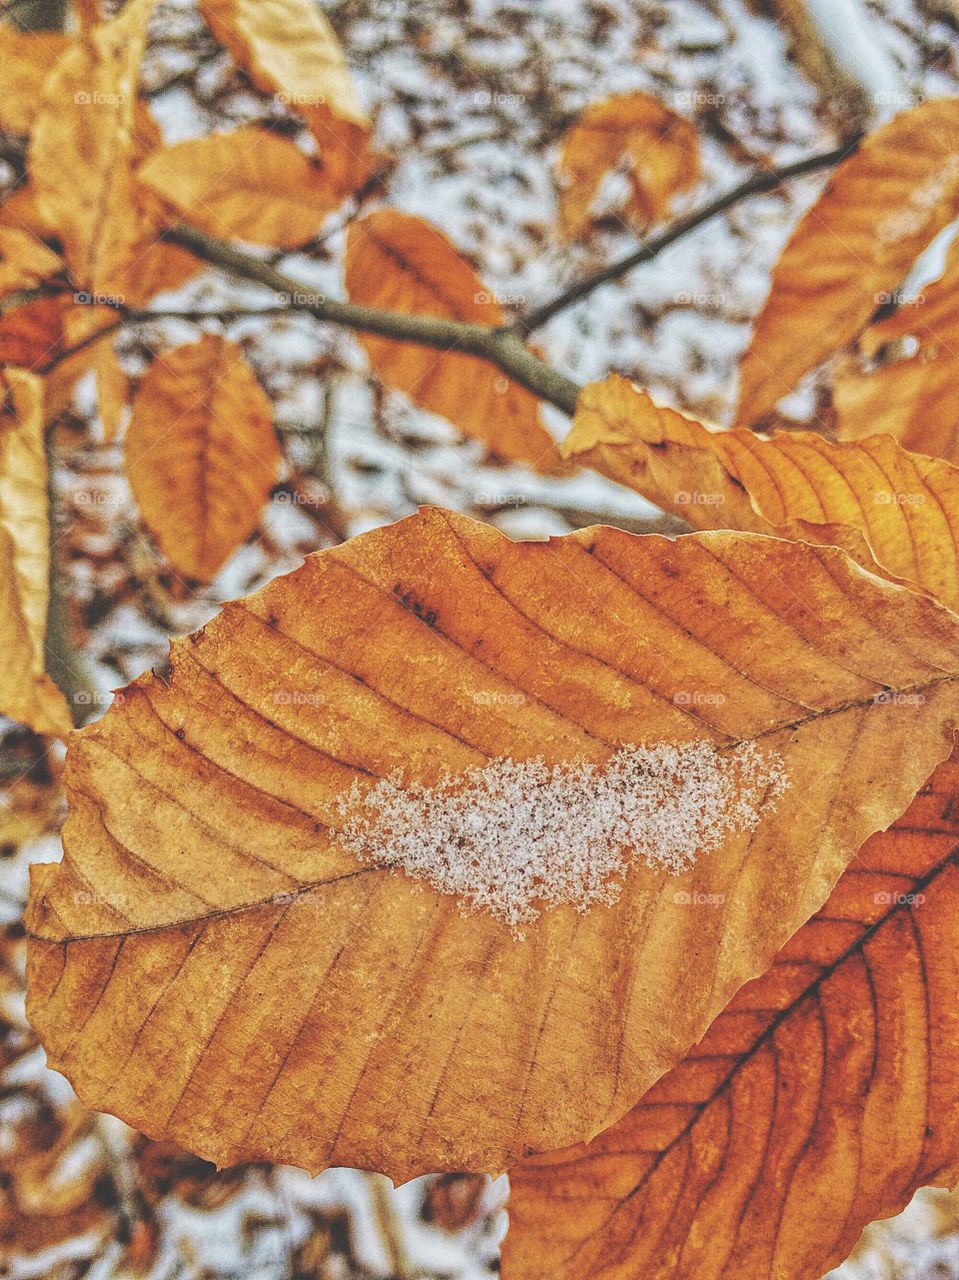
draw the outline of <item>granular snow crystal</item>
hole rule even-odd
[[[677,873],[719,846],[729,834],[753,831],[763,810],[773,809],[788,784],[782,756],[748,743],[723,752],[703,741],[679,745],[623,746],[602,766],[579,760],[550,766],[541,759],[521,761],[501,757],[458,776],[447,775],[435,786],[405,783],[397,772],[364,790],[357,782],[339,803],[345,826],[339,834],[344,846],[364,862],[401,870],[514,926],[536,919],[539,905],[573,904],[579,911],[616,901],[629,863],[638,858],[655,868]]]

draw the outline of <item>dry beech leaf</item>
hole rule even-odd
[[[26,183],[15,190],[0,205],[0,226],[11,227],[28,232],[39,240],[45,240],[56,234],[55,229],[49,226],[38,207],[34,190],[30,184]]]
[[[956,350],[959,345],[959,243],[950,246],[942,276],[918,292],[889,295],[901,304],[892,314],[868,328],[860,344],[865,357],[873,359],[888,351],[889,360],[868,373],[853,368],[850,362],[837,373],[832,398],[837,412],[837,432],[842,439],[856,439],[876,431],[889,432],[904,445],[959,463],[959,411],[957,404]],[[906,343],[912,339],[918,344],[915,353],[905,354]]]
[[[343,197],[362,186],[369,174],[368,120],[356,94],[343,51],[325,14],[313,0],[201,0],[201,10],[215,38],[226,48],[259,89],[273,95],[305,118],[320,146],[325,172]]]
[[[504,1245],[504,1276],[548,1275],[559,1280],[687,1280],[712,1280],[734,1275],[760,1280],[816,1280],[846,1257],[866,1223],[898,1213],[922,1185],[952,1186],[959,1177],[959,1069],[955,1054],[959,973],[959,752],[935,772],[898,824],[868,841],[820,911],[787,943],[768,972],[743,988],[687,1058],[656,1084],[629,1114],[588,1145],[536,1158],[511,1171],[510,1230]],[[694,913],[707,916],[712,908],[705,902]]]
[[[625,162],[632,193],[628,213],[633,222],[644,228],[665,217],[674,198],[694,186],[700,174],[698,138],[694,126],[648,93],[636,92],[606,99],[585,109],[567,131],[563,139],[560,160],[560,229],[565,240],[581,236],[590,225],[592,208],[605,175]]]
[[[81,289],[124,297],[135,266],[135,249],[140,235],[135,200],[134,158],[136,149],[137,97],[139,68],[154,0],[131,0],[116,18],[93,29],[67,51],[44,83],[42,104],[31,135],[28,163],[37,205],[44,220],[58,231],[74,279]]]
[[[135,395],[126,442],[126,469],[133,495],[147,527],[171,565],[190,577],[207,581],[258,526],[263,508],[276,481],[280,454],[272,423],[271,405],[239,347],[218,336],[205,335],[200,341],[160,355],[150,368]]]
[[[38,299],[0,314],[0,367],[16,367],[30,371],[41,370],[50,362],[62,354],[64,342],[64,314],[67,303],[62,296],[53,296]]]
[[[482,360],[472,356],[436,350],[366,334],[357,334],[375,373],[386,384],[400,390],[421,407],[448,419],[467,436],[481,440],[492,455],[505,459],[527,461],[541,471],[553,471],[560,465],[555,443],[541,421],[538,398]],[[346,248],[345,285],[352,302],[400,312],[435,316],[494,326],[504,322],[501,307],[443,233],[424,220],[389,208],[369,215],[351,225]]]
[[[373,1167],[400,1179],[445,1168],[499,1171],[525,1153],[583,1141],[614,1121],[691,1048],[743,982],[766,970],[781,945],[818,909],[864,839],[899,816],[948,749],[959,703],[959,621],[935,602],[864,572],[839,550],[744,534],[698,534],[672,541],[597,527],[545,543],[512,543],[491,527],[434,508],[308,558],[302,568],[225,610],[199,634],[172,643],[170,678],[144,675],[100,721],[73,737],[66,773],[70,804],[63,863],[32,869],[29,1014],[54,1068],[65,1073],[87,1105],[112,1111],[149,1136],[170,1138],[221,1164],[260,1158],[318,1169],[331,1165]],[[777,804],[760,803],[751,833],[726,834],[679,877],[637,857],[617,901],[580,912],[568,904],[544,909],[521,936],[495,915],[349,851],[344,823],[363,795],[399,769],[414,819],[416,790],[508,759],[543,762],[568,779],[576,762],[603,770],[623,743],[666,753],[705,750],[721,769],[752,749],[789,780]],[[514,789],[483,784],[513,840],[526,838]],[[576,815],[557,797],[549,830],[571,841]],[[439,863],[429,813],[412,833]],[[707,913],[687,905],[704,893],[719,903]]]
[[[812,432],[790,432],[764,436],[745,429],[715,430],[660,405],[628,381],[615,376],[586,387],[580,395],[572,428],[561,449],[564,455],[636,491],[698,529],[732,529],[765,533],[840,546],[867,568],[877,569],[889,578],[924,588],[951,609],[959,610],[959,471],[949,463],[906,451],[888,436],[873,436],[851,444],[831,443]]]
[[[775,405],[804,375],[829,355],[844,348],[866,324],[885,294],[897,288],[922,250],[959,212],[959,98],[932,100],[898,116],[866,139],[857,152],[837,168],[822,196],[804,216],[774,269],[770,293],[741,364],[739,421],[751,422]]]
[[[41,91],[45,77],[72,42],[65,36],[52,32],[22,33],[0,23],[0,62],[4,69],[4,85],[0,100],[0,129],[14,134],[27,135],[34,122],[41,100]]]
[[[44,641],[46,632],[50,562],[48,515],[47,469],[44,449],[43,388],[39,379],[18,369],[6,369],[0,381],[3,409],[0,419],[0,650],[4,654],[0,669],[0,713],[25,724],[38,733],[65,736],[73,726],[63,695],[45,673]]]
[[[284,248],[297,248],[315,237],[328,213],[342,203],[342,195],[325,174],[322,162],[308,158],[294,143],[259,127],[250,126],[183,142],[151,155],[139,170],[139,177],[159,196],[169,202],[194,225],[214,235]]]
[[[59,255],[28,231],[17,227],[0,225],[0,299],[21,290],[33,290],[63,271],[65,265]]]

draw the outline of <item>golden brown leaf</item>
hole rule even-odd
[[[868,328],[860,345],[867,360],[888,352],[888,358],[872,371],[861,371],[848,362],[834,382],[833,400],[837,413],[837,432],[842,439],[859,439],[867,433],[888,432],[904,445],[959,463],[959,406],[956,352],[959,347],[959,243],[951,245],[942,277],[916,293],[891,295],[902,303],[891,315]],[[917,350],[906,354],[906,342],[914,340]]]
[[[699,143],[694,126],[648,93],[636,92],[609,98],[585,109],[564,135],[560,160],[560,230],[565,239],[575,239],[589,227],[592,208],[604,176],[625,162],[633,194],[627,212],[633,222],[644,228],[665,217],[675,197],[694,186],[699,177]]]
[[[587,386],[580,395],[572,429],[563,444],[563,454],[631,488],[698,529],[733,529],[771,534],[841,546],[866,568],[877,569],[892,579],[923,587],[948,607],[959,610],[959,470],[945,462],[908,452],[887,436],[872,436],[853,444],[834,444],[811,432],[790,432],[764,436],[745,429],[713,430],[671,409],[656,405],[648,395],[624,379],[615,377]]]
[[[64,267],[62,258],[28,231],[15,227],[0,225],[0,299],[20,290],[32,290],[60,273]]]
[[[45,241],[56,231],[46,223],[37,205],[35,193],[31,185],[27,183],[15,189],[0,205],[0,226],[9,227],[28,232],[37,239]]]
[[[136,210],[133,165],[136,149],[137,97],[139,68],[154,0],[130,0],[118,17],[93,29],[65,53],[44,84],[42,104],[31,134],[28,162],[37,205],[45,222],[56,229],[77,286],[92,293],[125,296],[140,232]]]
[[[126,468],[133,494],[147,527],[172,565],[189,576],[207,581],[258,526],[263,507],[275,482],[281,453],[273,430],[271,405],[239,347],[219,337],[206,334],[200,341],[160,356],[149,369],[134,399],[126,443]]]
[[[261,128],[250,126],[229,132],[186,141],[151,155],[138,172],[141,179],[158,195],[174,206],[190,223],[222,238],[237,237],[254,243],[294,249],[315,237],[328,213],[342,203],[342,194],[324,171],[322,161],[309,159],[297,145]]]
[[[201,10],[215,38],[224,45],[255,85],[305,118],[320,146],[325,171],[343,197],[362,186],[369,174],[368,121],[354,89],[344,55],[326,15],[313,0],[201,0]]]
[[[824,906],[785,946],[768,972],[743,988],[687,1058],[660,1081],[627,1116],[588,1145],[534,1159],[511,1171],[510,1230],[504,1245],[504,1276],[548,1275],[556,1280],[713,1280],[732,1275],[758,1280],[816,1280],[847,1256],[867,1222],[899,1212],[921,1185],[951,1186],[959,1177],[959,1070],[955,1053],[959,973],[959,752],[940,766],[897,825],[867,842]]]
[[[445,417],[468,436],[481,440],[495,457],[527,461],[543,472],[556,469],[559,461],[555,443],[541,422],[537,397],[476,357],[440,351],[374,336],[358,334],[375,374],[385,383],[400,390],[421,407]],[[351,226],[346,249],[345,282],[348,295],[354,302],[384,309],[454,319],[493,326],[503,323],[501,306],[441,231],[419,218],[389,209],[368,215]]]
[[[0,63],[4,70],[3,92],[0,96],[0,129],[16,134],[26,135],[33,125],[41,100],[41,92],[45,78],[56,62],[72,43],[66,36],[53,32],[22,33],[0,23]]]
[[[3,410],[0,420],[0,653],[0,713],[25,724],[37,732],[64,736],[73,728],[66,700],[45,672],[44,638],[46,633],[50,562],[46,457],[44,451],[43,394],[40,380],[20,370],[6,369],[0,382]]]
[[[435,509],[310,557],[299,570],[225,610],[198,635],[172,642],[170,679],[146,675],[123,692],[123,703],[76,737],[68,759],[70,806],[61,865],[33,868],[29,1013],[55,1069],[65,1072],[88,1105],[109,1109],[152,1137],[166,1136],[219,1163],[262,1158],[318,1168],[334,1164],[379,1168],[398,1178],[445,1167],[496,1171],[523,1153],[586,1139],[617,1118],[694,1044],[743,981],[765,971],[779,947],[819,907],[863,840],[901,813],[950,746],[948,730],[959,709],[959,620],[931,601],[864,572],[840,551],[743,534],[698,534],[672,541],[597,527],[546,543],[512,543],[491,527]],[[358,859],[343,842],[344,799],[396,770],[426,787],[497,759],[607,763],[620,744],[708,744],[722,761],[745,740],[780,756],[790,785],[749,834],[727,835],[677,879],[637,858],[614,905],[546,908],[519,939],[504,920],[416,879]],[[712,910],[690,910],[687,895],[708,895]]]
[[[886,293],[896,290],[923,248],[959,213],[959,98],[932,100],[898,116],[864,141],[859,150],[837,169],[822,196],[804,216],[774,269],[770,295],[757,321],[752,340],[742,362],[738,419],[748,424],[773,407],[805,374],[832,353],[842,350],[866,324]]]

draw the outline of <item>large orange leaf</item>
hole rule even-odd
[[[613,377],[586,387],[580,395],[572,429],[563,444],[562,453],[635,490],[698,529],[733,529],[767,533],[841,546],[866,567],[923,588],[953,609],[959,609],[959,470],[948,463],[906,451],[889,436],[871,436],[856,443],[834,444],[809,431],[765,436],[744,429],[714,430],[671,409],[656,405],[647,394],[623,378]]]
[[[255,85],[304,116],[319,144],[325,171],[343,196],[359,188],[369,175],[368,120],[356,94],[342,49],[328,20],[314,0],[201,0],[201,10],[214,36],[249,75]]]
[[[151,1136],[167,1135],[220,1163],[260,1157],[318,1168],[332,1164],[376,1167],[398,1178],[441,1167],[497,1170],[525,1152],[580,1142],[615,1120],[694,1044],[743,981],[765,971],[779,947],[818,908],[864,839],[899,815],[947,751],[959,702],[959,620],[931,601],[864,572],[840,551],[745,534],[696,534],[673,542],[598,527],[546,543],[512,543],[491,527],[432,509],[309,558],[299,570],[225,610],[199,634],[172,644],[170,677],[142,676],[102,720],[74,738],[67,766],[70,807],[63,864],[33,869],[29,1011],[54,1068],[65,1072],[88,1105],[109,1109]],[[686,831],[717,793],[708,778],[728,778],[742,828],[709,827],[696,861],[674,877],[650,854],[677,826],[629,828],[635,852],[613,902],[577,890],[586,869],[624,840],[590,824],[613,820],[623,746],[652,752],[651,777],[667,785],[664,808]],[[496,910],[516,846],[542,865],[541,911],[520,936]],[[747,802],[732,773],[745,750],[768,781],[786,775],[784,795]],[[449,825],[461,792],[486,815],[481,832]],[[690,752],[712,763],[676,810]],[[573,900],[550,901],[558,884]]]
[[[294,249],[316,236],[327,214],[341,203],[343,194],[324,171],[322,160],[309,159],[295,144],[263,129],[252,126],[183,142],[152,154],[141,167],[139,177],[159,196],[170,203],[191,223],[219,237],[236,237],[255,243]]]
[[[42,102],[31,135],[28,161],[37,207],[46,223],[57,231],[77,287],[96,293],[125,297],[140,231],[135,200],[134,158],[136,153],[137,99],[139,68],[154,0],[131,0],[116,18],[94,29],[69,48],[44,82]]]
[[[0,61],[4,69],[4,85],[0,100],[0,129],[16,134],[26,135],[31,129],[40,104],[43,81],[60,56],[70,47],[71,42],[67,37],[55,32],[22,33],[0,23]]]
[[[126,442],[126,469],[132,491],[145,523],[170,563],[192,578],[208,580],[258,526],[262,510],[276,481],[280,454],[272,423],[271,405],[240,349],[223,338],[207,334],[199,341],[160,356],[152,365],[135,395]]]
[[[699,178],[699,145],[695,127],[650,94],[636,92],[608,98],[585,109],[564,135],[560,159],[560,228],[564,237],[571,240],[582,234],[589,224],[591,211],[604,176],[623,162],[627,164],[632,196],[627,213],[642,228],[664,218],[674,198],[694,185]]]
[[[29,373],[7,368],[0,381],[3,408],[0,417],[0,653],[0,713],[27,724],[37,732],[64,736],[72,727],[70,712],[62,694],[45,673],[44,646],[49,595],[50,552],[48,518],[47,467],[44,449],[43,394],[41,381]]]
[[[739,420],[752,422],[794,388],[799,378],[832,353],[843,349],[865,325],[885,295],[898,287],[923,248],[959,213],[959,98],[931,100],[897,117],[866,139],[858,151],[838,168],[822,196],[804,216],[774,269],[770,295],[757,321],[753,337],[742,362]]]
[[[555,444],[540,419],[537,397],[476,357],[456,353],[455,341],[446,352],[370,335],[358,335],[377,376],[388,385],[396,387],[425,409],[447,418],[467,435],[481,440],[496,457],[528,461],[541,470],[554,470],[559,463]],[[494,326],[504,322],[500,304],[442,232],[422,219],[389,209],[368,215],[351,226],[347,242],[345,272],[346,288],[351,301],[388,310],[442,317]]]
[[[846,1256],[867,1222],[899,1212],[921,1185],[951,1186],[959,1177],[959,1069],[955,1049],[959,1026],[959,756],[958,752],[937,769],[898,824],[867,842],[824,906],[783,948],[769,972],[743,988],[689,1056],[659,1082],[627,1116],[588,1145],[534,1159],[511,1172],[510,1231],[504,1246],[504,1276],[548,1275],[556,1280],[712,1280],[733,1275],[758,1280],[816,1280]]]
[[[906,445],[959,463],[959,413],[957,359],[959,348],[959,243],[951,245],[941,278],[918,291],[897,295],[902,303],[891,315],[868,328],[861,342],[862,354],[870,360],[887,351],[887,359],[873,370],[863,371],[847,361],[834,382],[834,403],[837,413],[837,432],[842,439],[856,439],[876,431],[888,432]],[[915,350],[906,352],[907,341],[915,342]]]

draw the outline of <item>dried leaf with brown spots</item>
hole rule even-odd
[[[868,436],[855,443],[835,444],[812,432],[781,432],[769,437],[744,429],[714,430],[671,409],[656,405],[647,394],[624,379],[615,376],[586,387],[580,395],[572,429],[562,445],[563,455],[635,490],[698,529],[732,529],[770,534],[841,546],[864,566],[928,591],[948,607],[959,610],[959,471],[949,463],[906,451],[888,436]]]
[[[54,1069],[64,1072],[89,1106],[109,1109],[150,1136],[170,1138],[218,1164],[259,1158],[317,1169],[335,1164],[379,1169],[400,1180],[430,1169],[499,1170],[525,1153],[585,1140],[614,1121],[686,1053],[743,983],[766,970],[780,947],[818,908],[865,839],[898,816],[949,749],[959,704],[959,620],[935,603],[865,572],[839,550],[744,534],[698,534],[672,541],[597,527],[545,543],[513,543],[491,527],[436,509],[309,557],[300,569],[225,610],[198,635],[172,642],[170,676],[143,675],[102,719],[73,737],[65,778],[70,801],[62,864],[32,868],[28,1011]],[[567,778],[576,761],[604,769],[623,743],[671,753],[700,743],[719,769],[729,768],[746,742],[790,785],[776,802],[760,800],[750,829],[713,831],[695,863],[676,878],[642,857],[632,860],[615,903],[544,902],[521,938],[501,916],[433,886],[443,863],[425,815],[415,840],[431,852],[432,879],[390,870],[346,840],[345,824],[378,781],[399,771],[410,798],[451,774],[460,784],[495,760],[543,761]],[[537,791],[488,793],[508,824]],[[561,803],[548,830],[567,844],[576,821]],[[689,894],[715,902],[709,912],[688,909]]]

